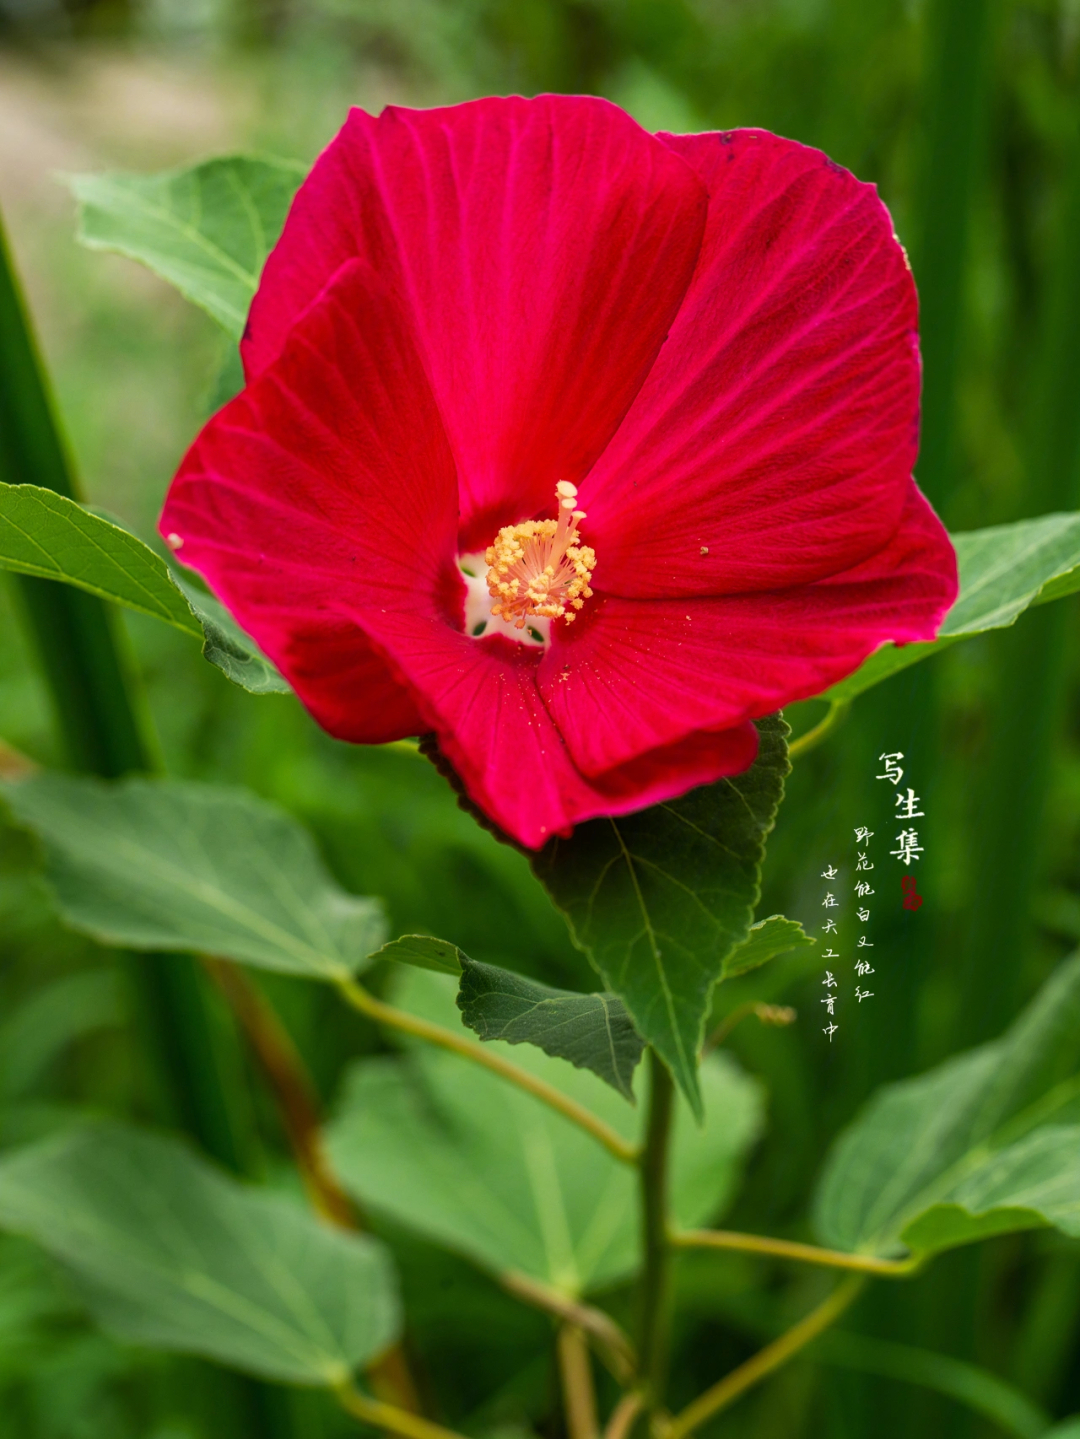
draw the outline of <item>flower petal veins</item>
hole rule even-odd
[[[814,150],[763,132],[652,137],[613,105],[588,97],[488,100],[431,111],[354,112],[302,187],[256,296],[243,346],[247,388],[208,423],[179,468],[161,526],[287,677],[317,721],[340,738],[369,744],[431,731],[470,796],[508,834],[531,848],[593,816],[627,813],[746,768],[757,753],[752,719],[829,687],[886,641],[930,640],[956,595],[955,557],[944,530],[911,478],[917,444],[919,371],[914,282],[877,193]],[[462,557],[488,551],[497,560],[493,609],[543,617],[544,633],[466,632]],[[552,540],[562,504],[582,505],[584,539]],[[558,543],[564,558],[547,573],[530,549]],[[526,580],[502,596],[518,565]]]

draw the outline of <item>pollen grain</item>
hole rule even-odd
[[[557,482],[558,520],[531,520],[502,528],[484,556],[489,567],[486,580],[493,603],[491,612],[522,630],[531,616],[572,621],[593,593],[590,583],[596,560],[594,549],[581,543],[578,525],[587,515],[576,507],[577,489],[566,480]]]

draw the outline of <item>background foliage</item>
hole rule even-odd
[[[148,537],[169,475],[211,401],[227,353],[215,325],[127,261],[76,249],[71,202],[52,172],[160,168],[240,147],[308,163],[352,104],[435,103],[491,91],[588,90],[615,98],[651,129],[759,125],[819,146],[880,188],[911,255],[922,297],[926,393],[920,478],[951,529],[980,527],[1080,506],[1075,427],[1080,411],[1080,8],[1071,0],[204,0],[0,0],[0,191],[78,465],[92,501]],[[1076,597],[957,647],[864,695],[829,741],[797,764],[770,848],[761,914],[783,912],[817,930],[824,864],[851,868],[853,825],[870,824],[883,842],[891,801],[874,778],[880,752],[899,749],[924,804],[921,911],[875,908],[876,992],[828,1047],[820,1034],[820,964],[799,951],[773,962],[768,996],[800,1011],[793,1029],[741,1024],[728,1046],[764,1088],[768,1122],[726,1223],[806,1239],[806,1199],[831,1139],[877,1087],[1000,1034],[1080,937],[1080,649]],[[585,992],[596,980],[520,856],[496,843],[460,812],[437,773],[403,752],[350,750],[323,737],[288,696],[247,697],[206,664],[186,636],[134,615],[128,625],[170,774],[243,784],[304,819],[344,888],[384,898],[391,933],[445,934],[472,958]],[[912,1282],[871,1288],[838,1333],[715,1422],[718,1436],[934,1439],[1041,1431],[992,1388],[1005,1379],[1049,1415],[1080,1411],[1080,1241],[1036,1230],[947,1254]],[[41,887],[28,839],[0,831],[0,1143],[50,1134],[76,1114],[161,1117],[161,1105],[130,1035],[134,995],[126,962],[59,927]],[[88,1325],[82,1300],[29,1244],[0,1240],[0,1436],[38,1439],[176,1439],[273,1434],[281,1418],[211,1367],[112,1344]],[[391,1229],[422,1378],[445,1419],[477,1435],[556,1427],[548,1322],[506,1297],[478,1268]],[[684,1265],[673,1402],[684,1402],[809,1304],[821,1277],[745,1256],[713,1255]],[[313,1065],[324,1102],[336,1101],[347,1065],[382,1048],[374,1030],[320,986],[272,973],[260,977]],[[43,763],[62,763],[61,741],[6,583],[0,589],[0,733]],[[276,1118],[233,1047],[238,1170],[292,1185]],[[290,1433],[322,1439],[352,1428],[317,1396],[288,1392]],[[805,730],[822,708],[787,717]],[[739,1003],[739,980],[720,999]]]

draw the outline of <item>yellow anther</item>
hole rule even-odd
[[[576,508],[577,489],[569,481],[557,482],[558,520],[527,521],[501,529],[484,556],[489,567],[486,579],[490,596],[497,601],[491,612],[522,630],[530,616],[571,621],[593,592],[589,585],[596,562],[595,551],[581,543],[577,524],[587,516]]]

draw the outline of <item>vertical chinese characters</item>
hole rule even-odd
[[[875,868],[870,858],[870,842],[875,833],[866,826],[857,826],[854,832],[857,858],[854,892],[859,903],[855,914],[861,926],[869,923],[871,911],[867,900],[876,892],[865,876]],[[861,932],[856,942],[855,973],[859,980],[875,972],[867,958],[857,952],[874,946],[868,938],[866,932]],[[873,996],[873,991],[863,989],[861,984],[857,982],[855,992],[856,1001],[860,1002]]]
[[[823,1029],[830,1042],[839,1027],[835,1021],[835,1013],[837,981],[830,970],[826,970],[826,975],[822,982],[826,989],[826,995],[821,1002],[826,1008],[828,1023]],[[835,894],[827,890],[822,905],[826,912],[823,928],[823,934],[837,934],[836,917],[830,912],[839,908]],[[830,863],[822,872],[821,878],[829,881],[837,879],[839,871]],[[830,945],[824,952],[822,957],[828,960],[837,960],[840,954]]]

